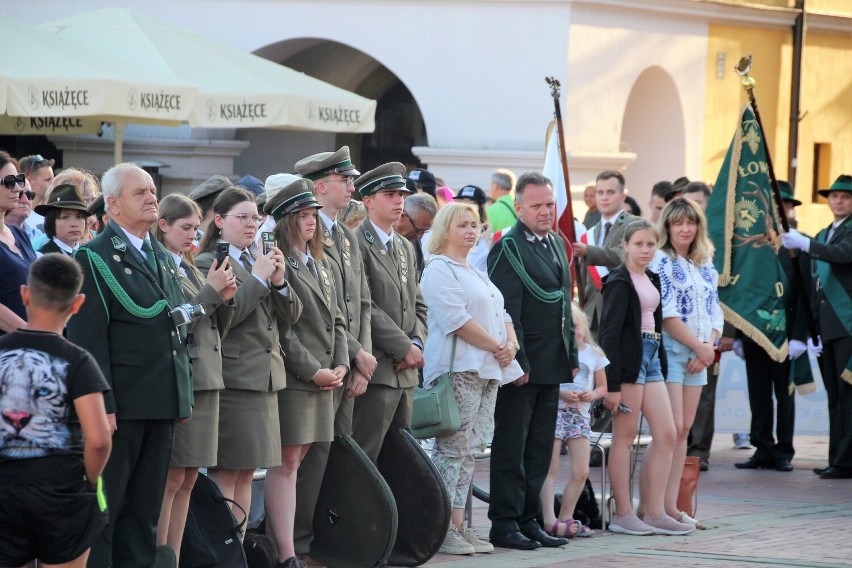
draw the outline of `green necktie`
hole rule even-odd
[[[158,278],[159,273],[155,257],[152,246],[148,240],[143,240],[142,246],[142,250],[145,252],[147,265],[151,271],[152,276]]]

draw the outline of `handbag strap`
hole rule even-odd
[[[453,337],[451,351],[449,370],[448,372],[451,374],[453,373],[454,361],[458,336],[454,333]],[[447,265],[456,281],[461,285],[460,281],[459,281],[455,271],[452,266],[448,261],[444,259],[439,259]]]

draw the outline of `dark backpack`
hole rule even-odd
[[[215,483],[204,474],[198,476],[191,494],[190,505],[182,541],[179,567],[184,568],[248,568],[247,561],[239,536],[246,521],[245,514],[241,507],[232,500],[224,497]],[[243,512],[243,520],[237,523],[229,504],[233,504]]]

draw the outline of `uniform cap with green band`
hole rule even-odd
[[[231,181],[226,177],[218,174],[211,177],[196,187],[189,193],[189,197],[196,202],[200,200],[211,196],[215,196],[225,189],[233,185]]]
[[[46,215],[49,210],[56,209],[69,209],[87,212],[87,206],[80,194],[76,186],[71,184],[62,184],[51,189],[48,195],[46,203],[36,206],[34,211],[41,215]]]
[[[355,187],[359,194],[362,198],[373,195],[374,193],[382,191],[400,191],[406,193],[412,193],[406,188],[404,175],[405,173],[405,166],[398,162],[390,162],[377,167],[365,173],[355,180]]]
[[[310,208],[318,209],[322,208],[314,195],[314,185],[312,181],[307,179],[299,178],[288,185],[269,199],[264,206],[264,212],[271,215],[276,222],[280,221],[286,215]]]
[[[852,192],[852,176],[848,175],[840,175],[834,183],[827,189],[819,189],[818,192],[822,197],[828,197],[829,193],[836,191],[848,192]]]
[[[361,174],[354,166],[351,160],[349,146],[344,146],[335,152],[325,152],[312,155],[298,161],[295,165],[295,170],[303,177],[310,180],[315,181],[329,175],[335,174],[343,176],[357,176]]]

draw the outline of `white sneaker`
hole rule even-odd
[[[644,536],[653,534],[655,529],[638,518],[634,512],[632,511],[624,515],[614,515],[609,525],[609,531],[616,533],[637,536]]]
[[[693,525],[680,522],[665,514],[660,517],[655,519],[646,514],[642,520],[653,528],[653,533],[657,535],[677,536],[689,534],[697,528]]]
[[[474,549],[476,553],[489,553],[494,551],[494,546],[489,542],[482,539],[471,529],[464,525],[462,528],[457,530],[465,541],[469,543]]]
[[[443,543],[438,552],[455,555],[464,555],[475,554],[476,551],[473,545],[472,545],[464,539],[455,526],[451,524]]]

